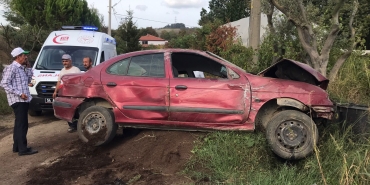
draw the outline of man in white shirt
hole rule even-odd
[[[63,68],[59,74],[58,81],[55,90],[53,94],[53,99],[55,99],[58,91],[59,87],[62,83],[61,79],[63,75],[67,74],[76,73],[81,73],[80,69],[74,66],[72,66],[72,60],[70,55],[69,54],[65,54],[62,56],[62,60],[64,68]],[[77,130],[77,125],[76,121],[72,121],[74,122],[68,122],[69,127],[68,132],[73,132]]]

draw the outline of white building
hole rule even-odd
[[[240,37],[242,41],[242,43],[245,47],[249,47],[249,23],[250,17],[246,17],[248,18],[243,18],[239,20],[233,22],[227,23],[229,24],[233,27],[236,27],[238,37]],[[268,28],[268,24],[267,17],[265,14],[261,14],[261,22],[260,35],[260,39],[261,43],[263,41],[263,37],[266,32]]]
[[[140,37],[139,42],[143,47],[148,47],[149,45],[153,45],[157,46],[161,45],[165,45],[165,44],[167,41],[161,38],[153,36],[153,35],[148,34],[144,36],[142,36]]]

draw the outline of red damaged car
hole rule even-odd
[[[216,55],[209,52],[179,49],[166,49],[162,50],[150,50],[127,53],[108,60],[85,73],[62,76],[63,86],[58,92],[58,96],[53,103],[55,116],[66,121],[78,120],[78,134],[81,140],[97,145],[107,144],[115,136],[118,126],[126,127],[186,130],[225,130],[254,131],[257,127],[266,132],[267,140],[274,153],[285,159],[302,159],[311,153],[318,139],[317,124],[332,118],[334,107],[325,90],[329,81],[316,71],[307,65],[287,59],[282,60],[257,75],[251,74]]]

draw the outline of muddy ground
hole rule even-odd
[[[152,130],[142,130],[128,129],[119,131],[118,134],[109,145],[102,147],[93,147],[82,143],[79,139],[77,133],[67,133],[67,123],[58,119],[53,116],[53,112],[48,112],[40,117],[29,117],[30,127],[28,133],[28,142],[30,146],[39,151],[38,154],[27,156],[20,156],[12,152],[12,130],[14,119],[14,115],[2,116],[0,123],[0,184],[23,184],[52,185],[71,184],[86,185],[90,184],[99,185],[118,185],[131,184],[135,185],[166,184],[192,184],[197,183],[181,173],[185,164],[191,156],[191,150],[196,139],[206,133],[196,132],[164,131]]]

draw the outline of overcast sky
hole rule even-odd
[[[113,6],[111,25],[112,23],[112,29],[116,29],[118,27],[119,23],[127,14],[127,10],[131,9],[134,11],[133,18],[134,16],[134,21],[139,28],[146,27],[160,28],[172,23],[184,23],[188,27],[199,27],[198,22],[200,18],[200,12],[202,7],[208,10],[208,0],[111,0]],[[107,27],[108,25],[108,10],[109,0],[86,0],[90,7],[93,6],[98,9],[100,14],[104,15],[104,22]],[[1,15],[0,20],[1,23],[6,24],[4,19]],[[3,7],[0,7],[0,10],[3,10]],[[0,11],[2,15],[4,11]]]

